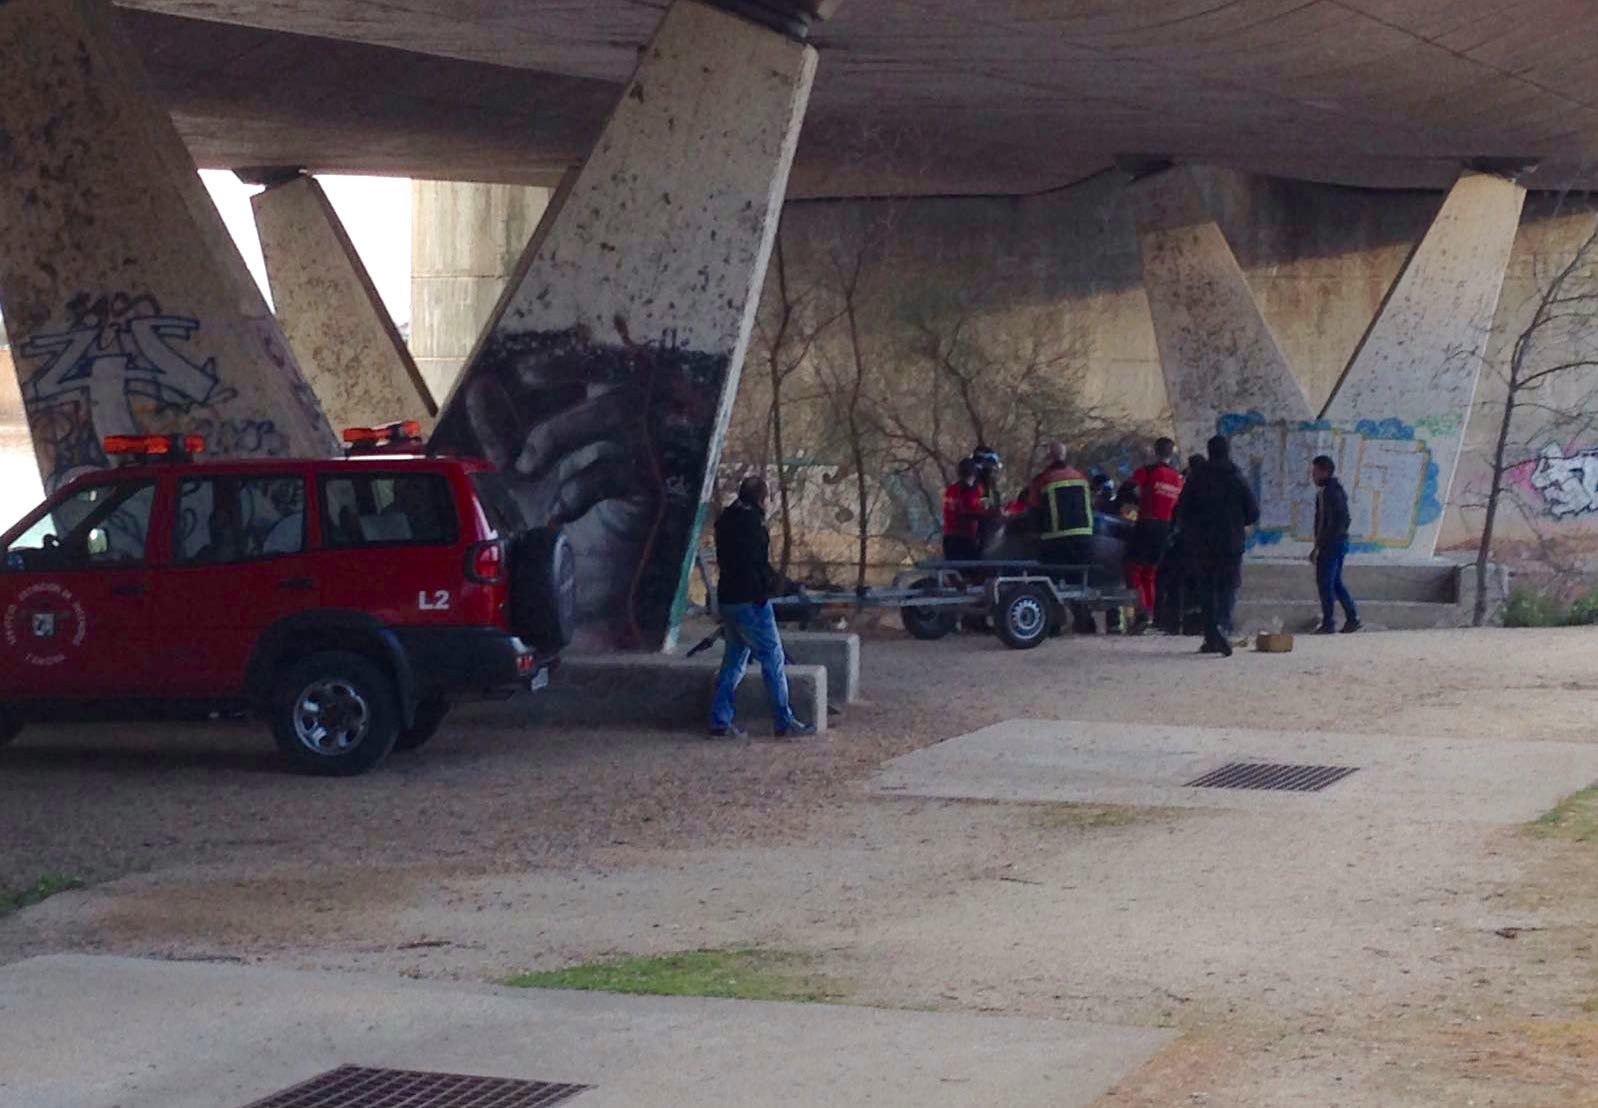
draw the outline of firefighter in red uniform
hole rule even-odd
[[[973,457],[959,461],[956,480],[943,491],[943,555],[947,561],[979,561],[983,555],[981,537],[984,521],[999,517],[998,510],[990,506],[984,490],[978,482],[980,468]]]
[[[1172,464],[1176,445],[1171,438],[1161,438],[1154,443],[1155,462],[1135,471],[1131,479],[1137,489],[1138,517],[1127,556],[1127,584],[1138,593],[1140,608],[1130,633],[1142,634],[1156,610],[1158,568],[1170,545],[1172,519],[1184,484],[1182,475]]]

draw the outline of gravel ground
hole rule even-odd
[[[0,961],[62,949],[487,979],[609,953],[751,943],[803,952],[861,1002],[1179,1026],[1185,1037],[1106,1104],[1593,1104],[1598,1081],[1598,1024],[1583,1008],[1598,992],[1589,964],[1598,910],[1598,851],[1500,828],[1268,820],[1254,813],[1112,811],[866,798],[861,782],[886,758],[1008,718],[1176,723],[1404,735],[1591,741],[1598,631],[1399,632],[1301,641],[1292,655],[1196,656],[1188,639],[1070,639],[1018,654],[980,636],[917,644],[882,631],[864,647],[865,695],[824,743],[722,743],[644,732],[545,733],[519,724],[513,704],[462,710],[432,746],[353,782],[284,775],[258,727],[40,729],[0,757],[0,889],[58,872],[98,883],[0,921]]]

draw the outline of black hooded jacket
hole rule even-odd
[[[1214,566],[1240,562],[1246,548],[1246,528],[1258,523],[1260,512],[1253,491],[1227,453],[1223,452],[1191,471],[1176,508],[1176,518],[1184,536],[1186,549],[1201,566]]]
[[[777,591],[777,575],[769,564],[769,535],[761,509],[742,500],[736,500],[722,512],[715,525],[715,544],[719,574],[718,602],[722,604],[763,604]]]

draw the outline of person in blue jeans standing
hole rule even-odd
[[[718,569],[718,607],[725,640],[725,651],[714,694],[709,731],[712,738],[742,738],[747,733],[733,722],[736,691],[746,672],[751,656],[759,662],[768,694],[775,734],[780,738],[814,735],[815,727],[796,718],[791,709],[785,667],[785,653],[769,599],[777,586],[777,575],[769,563],[769,537],[764,516],[768,490],[765,480],[751,475],[740,482],[737,499],[722,512],[714,527]]]
[[[1345,490],[1335,476],[1335,463],[1329,456],[1321,455],[1312,460],[1312,479],[1318,489],[1314,528],[1315,548],[1311,558],[1315,566],[1323,619],[1316,633],[1329,635],[1337,631],[1334,620],[1334,600],[1342,606],[1346,619],[1341,633],[1353,633],[1361,628],[1355,603],[1343,581],[1343,568],[1348,549],[1351,518]]]

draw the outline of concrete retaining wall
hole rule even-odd
[[[690,659],[659,655],[614,655],[567,658],[552,678],[550,687],[530,699],[529,719],[557,726],[633,726],[673,730],[705,730],[714,680],[720,664],[719,655]],[[827,725],[828,673],[824,666],[798,664],[787,667],[792,707],[798,717],[824,731]],[[735,715],[739,723],[759,735],[769,731],[770,711],[759,667],[752,664],[738,692]]]

